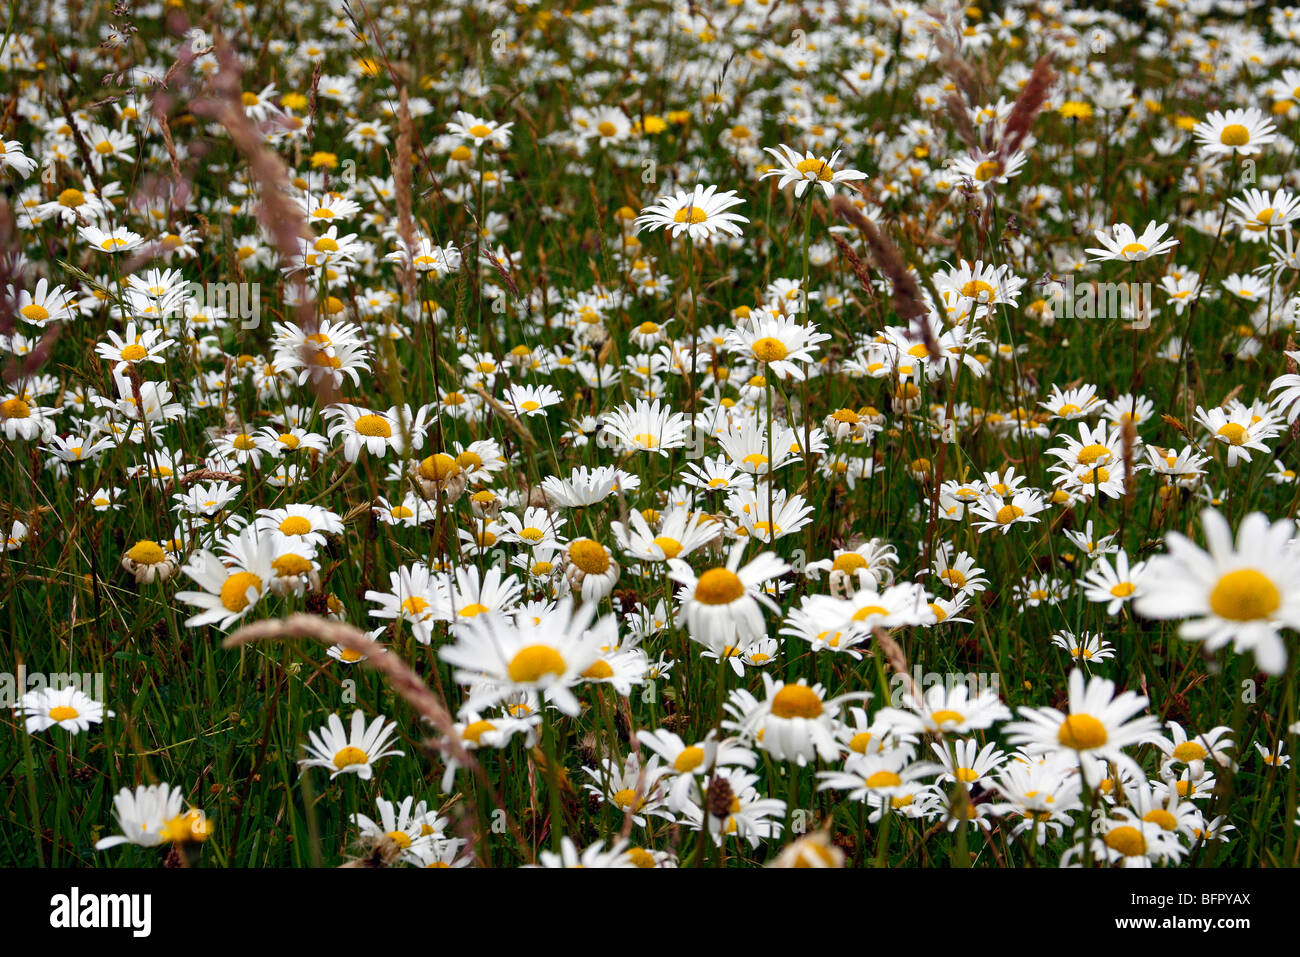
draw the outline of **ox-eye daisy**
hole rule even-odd
[[[353,773],[365,781],[372,777],[374,763],[385,756],[405,754],[388,746],[397,722],[391,722],[381,715],[377,717],[367,726],[363,712],[358,708],[352,715],[349,730],[345,731],[343,723],[337,714],[330,714],[326,727],[318,731],[309,731],[308,757],[297,762],[304,768],[323,767],[331,769],[331,779],[343,773]]]
[[[1205,121],[1194,126],[1192,131],[1202,152],[1213,155],[1231,154],[1241,156],[1251,156],[1260,152],[1261,148],[1275,141],[1277,137],[1276,128],[1261,110],[1251,107],[1246,109],[1230,109],[1225,112],[1215,111],[1208,115]]]
[[[581,706],[570,689],[599,658],[603,648],[617,644],[617,624],[612,616],[594,620],[597,605],[591,600],[574,609],[572,600],[566,597],[551,611],[535,619],[524,616],[513,622],[498,615],[475,616],[456,631],[456,643],[439,648],[439,657],[456,667],[455,681],[472,687],[465,707],[475,711],[495,704],[520,691],[540,691],[565,714],[578,715]]]
[[[1235,543],[1227,520],[1212,507],[1201,513],[1208,551],[1203,550],[1177,531],[1166,535],[1167,553],[1150,558],[1134,606],[1138,614],[1155,619],[1186,618],[1178,632],[1184,639],[1205,641],[1207,650],[1214,651],[1232,642],[1238,652],[1252,651],[1261,670],[1270,674],[1282,674],[1288,658],[1280,630],[1300,628],[1300,552],[1291,540],[1296,534],[1294,522],[1286,519],[1271,523],[1263,513],[1253,512],[1241,521]]]
[[[1139,236],[1128,224],[1114,224],[1110,230],[1095,230],[1094,235],[1104,248],[1090,248],[1085,251],[1091,254],[1094,261],[1105,261],[1116,260],[1126,262],[1140,261],[1166,252],[1178,245],[1179,240],[1162,238],[1168,229],[1168,224],[1158,224],[1152,221]]]
[[[780,607],[762,589],[766,583],[788,571],[788,565],[772,552],[761,553],[743,567],[739,564],[746,544],[739,541],[732,549],[725,566],[709,568],[698,575],[681,559],[669,560],[669,577],[681,586],[677,596],[680,603],[678,620],[685,623],[691,638],[716,653],[723,653],[728,646],[745,645],[765,635],[766,629],[761,605],[777,613]]]
[[[1136,762],[1122,750],[1126,747],[1145,742],[1160,730],[1159,720],[1151,715],[1138,715],[1149,705],[1146,698],[1132,691],[1126,691],[1116,696],[1114,682],[1097,677],[1086,680],[1082,670],[1075,669],[1070,674],[1068,690],[1068,713],[1049,707],[1021,707],[1020,712],[1028,720],[1007,724],[1006,729],[1010,743],[1024,745],[1027,751],[1036,754],[1057,754],[1077,760],[1088,783],[1094,787],[1101,782],[1104,761],[1139,777],[1143,774]]]
[[[716,186],[705,187],[698,185],[691,191],[678,190],[673,196],[661,196],[656,204],[645,208],[634,223],[638,230],[668,228],[675,239],[686,231],[692,240],[707,239],[720,232],[741,236],[740,223],[748,222],[748,218],[726,211],[743,202],[734,191],[718,192]]]
[[[100,723],[106,715],[112,717],[115,712],[105,709],[103,704],[86,694],[73,684],[61,689],[41,688],[26,692],[15,707],[15,715],[25,717],[25,726],[28,733],[43,731],[55,725],[74,734],[88,729],[91,723]]]
[[[865,179],[867,174],[853,169],[836,170],[836,163],[841,152],[837,150],[828,158],[807,151],[802,155],[782,143],[778,148],[765,147],[765,151],[772,155],[780,165],[763,173],[760,179],[778,177],[778,190],[794,184],[796,197],[802,197],[810,185],[820,186],[828,199],[833,196],[836,184]]]

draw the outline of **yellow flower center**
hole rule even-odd
[[[613,802],[619,807],[625,811],[629,809],[636,810],[643,806],[644,802],[633,788],[625,788],[616,792],[612,797]]]
[[[960,292],[963,297],[983,301],[993,298],[996,292],[993,286],[988,282],[981,280],[971,280],[962,285]]]
[[[613,677],[614,672],[610,664],[603,659],[599,659],[589,668],[583,672],[583,677],[599,680]]]
[[[1110,450],[1107,446],[1100,444],[1091,444],[1080,449],[1077,455],[1078,464],[1091,466],[1099,461],[1109,461],[1112,454]]]
[[[35,303],[24,306],[20,311],[23,317],[29,321],[36,323],[43,322],[49,319],[50,314],[44,307]]]
[[[774,697],[771,708],[773,715],[786,719],[798,718],[813,719],[821,715],[823,711],[822,701],[813,689],[805,685],[785,685]]]
[[[882,769],[874,773],[863,781],[868,788],[875,789],[894,787],[901,785],[902,781],[901,777],[896,773],[892,771]]]
[[[311,523],[306,517],[292,515],[285,518],[279,525],[279,529],[284,535],[297,536],[308,534],[312,529]]]
[[[693,771],[703,763],[706,756],[704,750],[697,746],[689,746],[682,751],[675,760],[673,764],[674,769],[680,773],[687,773]]]
[[[355,429],[359,434],[369,437],[383,437],[387,438],[392,436],[392,429],[388,422],[379,415],[368,414],[359,417],[355,423]]]
[[[681,208],[674,215],[674,222],[696,224],[705,222],[707,219],[707,215],[705,211],[692,205]]]
[[[788,350],[780,340],[770,337],[765,337],[759,339],[752,344],[752,352],[759,361],[770,362],[784,360],[789,354]]]
[[[1137,828],[1125,825],[1115,828],[1108,832],[1104,840],[1108,847],[1127,857],[1142,856],[1146,851],[1146,842],[1144,836]]]
[[[509,679],[517,683],[536,683],[546,675],[562,675],[567,667],[563,658],[554,648],[544,645],[531,645],[525,647],[515,654],[508,666]]]
[[[1004,525],[1010,524],[1020,517],[1024,517],[1025,513],[1023,509],[1017,506],[1008,504],[1001,507],[996,514],[996,519],[999,524]]]
[[[158,543],[147,540],[140,540],[125,554],[134,562],[141,565],[152,565],[162,563],[165,559],[165,554],[162,548]]]
[[[832,564],[832,571],[836,571],[846,573],[852,573],[867,567],[867,560],[855,552],[848,552],[840,555],[835,558]]]
[[[1176,818],[1168,811],[1161,808],[1157,808],[1148,812],[1143,816],[1142,821],[1150,823],[1157,823],[1164,831],[1172,831],[1176,829],[1177,823]]]
[[[273,559],[272,566],[279,578],[291,578],[309,574],[313,568],[312,563],[302,556],[293,553],[289,553]]]
[[[824,158],[809,158],[798,163],[796,167],[805,178],[823,181],[831,181],[834,176],[830,166]]]
[[[660,536],[654,539],[653,544],[657,545],[663,552],[666,558],[675,558],[681,551],[683,546],[680,542],[672,538]]]
[[[57,722],[74,719],[78,716],[78,711],[74,708],[70,706],[57,706],[49,710],[48,717]]]
[[[576,540],[569,545],[569,560],[585,573],[593,575],[603,575],[610,569],[610,559],[607,550],[601,545],[593,540],[584,538]]]
[[[1221,144],[1233,147],[1239,147],[1248,144],[1250,139],[1249,130],[1242,124],[1229,124],[1222,129],[1220,136]]]
[[[1212,611],[1219,617],[1235,621],[1246,621],[1269,618],[1281,604],[1281,594],[1270,578],[1255,569],[1246,568],[1229,572],[1220,578],[1210,594],[1209,603]]]
[[[233,574],[227,578],[220,591],[220,597],[223,607],[232,612],[240,612],[249,606],[250,600],[247,593],[251,590],[260,596],[262,589],[262,581],[260,577],[250,572],[244,571]]]
[[[65,207],[74,208],[84,204],[86,201],[84,194],[79,190],[74,188],[69,188],[64,190],[59,194],[58,199],[59,204]]]
[[[1236,446],[1242,445],[1245,441],[1247,436],[1247,432],[1245,427],[1236,423],[1228,423],[1217,430],[1216,435],[1224,438],[1230,444]]]
[[[1196,741],[1186,741],[1176,746],[1172,755],[1175,759],[1185,763],[1205,759],[1207,755],[1206,749]]]
[[[437,453],[426,458],[420,463],[419,470],[420,475],[427,480],[441,482],[460,473],[461,469],[453,457],[445,453]]]
[[[1058,731],[1058,742],[1065,747],[1078,751],[1089,750],[1101,747],[1106,744],[1108,737],[1105,727],[1098,719],[1088,714],[1070,714],[1064,721]]]
[[[333,759],[334,766],[340,771],[348,767],[360,764],[367,764],[369,761],[368,754],[359,748],[351,746],[346,746],[337,752]]]
[[[649,852],[642,848],[629,848],[626,853],[628,857],[637,868],[646,869],[654,868],[655,864],[654,857]]]
[[[741,598],[745,592],[744,584],[735,573],[725,568],[713,568],[704,572],[698,580],[694,595],[696,601],[709,605],[722,605],[729,604]]]
[[[495,725],[485,719],[468,724],[462,733],[462,738],[477,745],[483,733],[490,731],[495,730]]]
[[[965,575],[961,572],[955,569],[946,569],[940,573],[939,577],[953,586],[959,588],[963,588],[967,580]]]

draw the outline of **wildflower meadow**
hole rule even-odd
[[[1300,861],[1295,739],[1300,732],[1300,481],[1300,10],[1246,0],[1146,0],[1126,3],[711,0],[250,0],[93,3],[43,0],[0,10],[0,863],[15,868],[1275,868]]]

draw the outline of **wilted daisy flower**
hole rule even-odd
[[[121,561],[122,567],[134,577],[137,583],[146,584],[170,578],[177,566],[176,556],[167,550],[159,543],[152,540],[140,540],[124,552]]]
[[[352,715],[349,729],[345,731],[343,723],[337,714],[331,714],[325,727],[317,731],[309,731],[308,756],[298,762],[302,768],[322,767],[331,769],[330,780],[344,773],[353,773],[363,780],[372,778],[374,764],[385,756],[405,754],[388,746],[397,724],[380,715],[367,725],[363,712],[358,708]]]
[[[614,560],[607,546],[588,538],[579,538],[572,541],[565,547],[566,577],[571,587],[580,593],[584,602],[596,602],[610,593],[619,576],[620,566]]]

